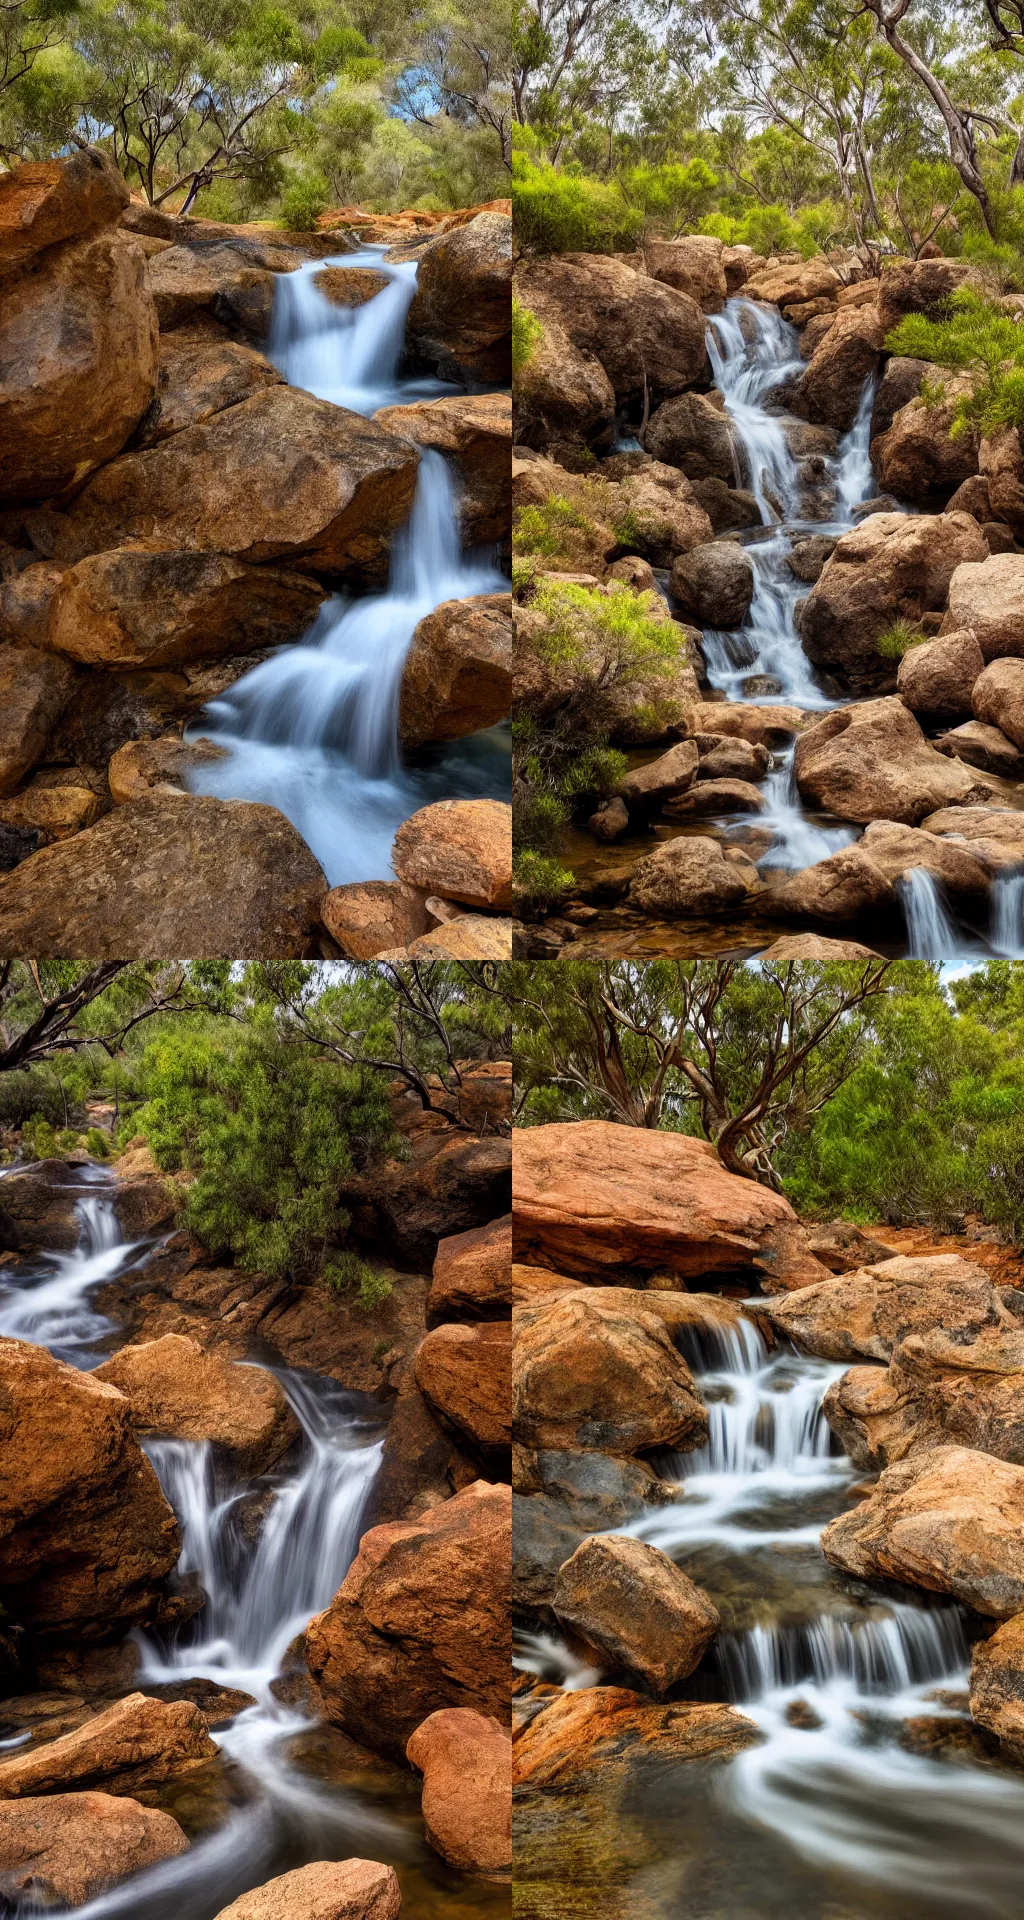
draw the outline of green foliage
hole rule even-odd
[[[318,218],[329,206],[331,197],[328,182],[321,173],[304,171],[292,179],[281,195],[280,204],[281,217],[288,229],[297,232],[315,230]]]
[[[84,1143],[87,1151],[94,1159],[103,1160],[109,1158],[110,1150],[110,1145],[108,1137],[104,1131],[97,1127],[89,1127],[86,1132]]]
[[[542,329],[534,314],[513,295],[512,312],[512,365],[514,378],[520,375],[530,360],[537,344],[542,336]]]
[[[589,252],[610,253],[632,249],[642,229],[644,218],[642,209],[628,205],[619,187],[574,174],[560,173],[550,166],[536,166],[523,155],[514,161],[512,193],[516,233],[520,245],[537,253]]]
[[[684,164],[678,162],[658,165],[643,164],[625,169],[621,177],[622,191],[629,202],[641,211],[648,223],[654,223],[674,234],[692,227],[710,208],[719,185],[718,178],[704,159],[697,157]]]
[[[885,660],[899,662],[912,647],[921,643],[925,637],[916,625],[905,619],[900,618],[892,622],[878,637],[875,643],[877,653]]]
[[[334,1256],[325,1263],[323,1270],[323,1281],[331,1293],[345,1295],[355,1292],[357,1305],[367,1314],[371,1314],[393,1294],[393,1283],[386,1273],[374,1268],[351,1252]]]
[[[1007,426],[1024,427],[1024,329],[1018,320],[968,287],[954,293],[944,317],[933,319],[921,314],[908,314],[887,338],[886,347],[893,353],[921,359],[972,378],[973,390],[957,397],[952,412],[950,436],[955,439],[975,429],[988,436]],[[932,403],[939,396],[937,387],[928,386]]]
[[[566,899],[574,884],[574,875],[555,858],[527,848],[516,852],[513,868],[513,882],[517,911],[530,917],[552,912]]]

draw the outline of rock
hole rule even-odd
[[[984,1327],[976,1338],[961,1342],[938,1326],[907,1336],[894,1346],[889,1368],[854,1368],[836,1386],[828,1416],[837,1431],[845,1435],[857,1464],[876,1470],[922,1450],[952,1443],[1024,1466],[1024,1337],[1017,1322]]]
[[[451,1708],[432,1713],[414,1732],[406,1747],[406,1759],[423,1774],[422,1811],[428,1842],[450,1865],[465,1873],[510,1874],[512,1865],[511,1798],[512,1743],[508,1730],[495,1720],[465,1708]]]
[[[128,190],[119,171],[107,155],[94,148],[84,148],[66,158],[24,163],[6,172],[0,181],[0,274],[23,266],[42,250],[115,223],[128,201]]]
[[[120,456],[95,475],[55,527],[56,557],[77,560],[100,550],[154,540],[164,548],[217,554],[255,563],[288,559],[310,570],[377,584],[387,570],[390,537],[406,520],[415,489],[417,456],[408,442],[384,433],[375,423],[284,384],[270,387],[155,446]]]
[[[233,246],[226,244],[198,250],[188,246],[174,246],[157,254],[149,263],[148,280],[161,330],[167,332],[195,321],[198,316],[207,314],[231,330],[263,342],[268,337],[274,300],[275,277],[271,271],[247,261]]]
[[[73,786],[33,786],[24,789],[5,802],[0,802],[0,824],[11,830],[28,830],[36,835],[31,852],[41,845],[65,839],[96,821],[104,811],[103,803],[91,789]]]
[[[637,555],[627,555],[607,566],[605,580],[618,579],[637,592],[657,592],[657,584],[651,564]]]
[[[877,1472],[903,1458],[912,1449],[916,1428],[916,1409],[908,1410],[890,1380],[888,1369],[880,1366],[855,1366],[828,1387],[823,1402],[823,1411],[831,1429],[855,1465],[866,1472]]]
[[[671,566],[676,557],[712,540],[711,522],[696,498],[690,481],[674,467],[651,461],[637,473],[625,476],[616,486],[621,509],[616,522],[620,542],[655,566]]]
[[[697,742],[700,758],[697,776],[698,781],[740,780],[753,781],[761,779],[770,768],[771,757],[766,747],[761,744],[727,736],[707,735],[698,737]]]
[[[978,270],[963,262],[944,258],[890,262],[882,265],[878,296],[879,319],[884,333],[889,334],[907,313],[922,313],[933,319],[940,317],[953,293],[964,284],[978,283]]]
[[[847,847],[804,869],[771,890],[764,903],[769,913],[845,924],[891,910],[895,905],[895,894],[890,880],[869,854],[859,846]]]
[[[52,602],[64,571],[63,567],[40,562],[29,565],[5,581],[0,581],[0,635],[4,640],[17,643],[24,647],[45,646]]]
[[[511,595],[498,593],[445,602],[418,623],[402,671],[398,728],[405,748],[414,748],[429,742],[452,739],[489,728],[508,717],[511,705],[513,628]]]
[[[173,735],[160,740],[130,742],[111,757],[107,772],[111,798],[116,806],[143,799],[151,793],[186,793],[189,774],[225,758],[228,751],[207,740],[187,742]]]
[[[629,809],[656,808],[664,799],[689,787],[696,776],[699,750],[693,741],[685,740],[654,759],[630,770],[619,783],[618,795]]]
[[[966,513],[919,516],[874,512],[841,538],[801,610],[800,638],[809,658],[817,665],[840,670],[849,675],[878,673],[877,637],[898,617],[917,622],[924,612],[944,609],[952,577],[962,562],[986,562],[987,548],[977,522]],[[974,620],[958,614],[949,625],[978,631]]]
[[[798,579],[811,584],[817,581],[827,560],[831,557],[837,543],[836,536],[819,534],[800,539],[793,546],[787,558],[789,569]]]
[[[455,1430],[456,1437],[488,1455],[511,1447],[510,1373],[512,1341],[511,1328],[506,1322],[486,1322],[469,1325],[443,1324],[427,1334],[416,1353],[415,1381],[444,1426]]]
[[[508,394],[458,395],[454,397],[380,410],[372,417],[388,433],[408,439],[417,446],[441,453],[454,471],[463,544],[507,543],[510,531],[509,466],[512,444],[512,402]]]
[[[0,1800],[11,1800],[73,1788],[110,1787],[125,1795],[149,1788],[206,1764],[218,1751],[210,1737],[205,1717],[192,1702],[165,1703],[134,1692],[58,1739],[0,1760]]]
[[[540,337],[536,340],[530,358],[515,380],[516,437],[525,444],[577,451],[610,448],[615,434],[615,392],[601,363],[594,355],[578,351],[563,328],[546,314]]]
[[[718,1631],[721,1619],[705,1593],[660,1550],[630,1536],[607,1534],[584,1541],[559,1570],[551,1605],[559,1621],[604,1656],[610,1666],[636,1674],[653,1694],[663,1694],[695,1670]]]
[[[44,1643],[71,1637],[84,1641],[124,1636],[133,1626],[157,1620],[166,1604],[164,1584],[178,1557],[181,1543],[177,1524],[153,1471],[131,1435],[129,1403],[112,1388],[52,1358],[44,1349],[7,1339],[0,1342],[3,1447],[0,1453],[0,1535],[3,1539],[0,1594],[8,1617],[27,1623],[34,1638]]]
[[[416,354],[446,378],[508,384],[511,374],[512,221],[509,215],[484,211],[462,226],[431,241],[420,251],[415,298],[408,314],[407,337]]]
[[[873,950],[853,941],[834,939],[812,934],[785,935],[762,951],[758,958],[763,965],[795,961],[821,961],[837,963],[849,961],[878,959],[882,957]]]
[[[131,1799],[94,1791],[32,1798],[0,1805],[0,1893],[13,1901],[21,1899],[43,1908],[84,1905],[131,1875],[187,1852],[189,1844],[180,1826],[169,1814],[141,1806]]]
[[[992,436],[981,440],[979,452],[979,467],[984,478],[988,510],[983,516],[985,520],[1005,521],[1017,536],[1024,532],[1024,459],[1018,429],[1009,425]]]
[[[783,1300],[773,1300],[766,1310],[772,1323],[804,1350],[833,1361],[889,1360],[895,1345],[910,1335],[941,1326],[946,1335],[966,1345],[988,1329],[1012,1324],[985,1269],[956,1255],[900,1256],[787,1294]]]
[[[594,814],[590,816],[588,823],[590,831],[599,839],[610,842],[619,837],[629,827],[629,815],[624,802],[619,796],[602,803]]]
[[[649,1464],[634,1459],[572,1450],[529,1450],[518,1446],[513,1450],[526,1469],[530,1491],[542,1491],[562,1508],[574,1525],[602,1533],[623,1525],[655,1505],[664,1504],[672,1489],[657,1478]],[[643,1302],[656,1296],[613,1287],[607,1305],[614,1307],[631,1298],[635,1303],[628,1311],[640,1314]],[[671,1296],[682,1308],[686,1296]],[[537,1269],[521,1269],[535,1274]]]
[[[305,1636],[306,1657],[329,1719],[375,1750],[402,1760],[409,1737],[429,1714],[442,1707],[464,1706],[506,1720],[508,1709],[510,1635],[508,1584],[510,1564],[511,1490],[479,1481],[416,1519],[374,1527],[362,1539],[357,1557],[331,1606],[311,1621]]]
[[[325,590],[307,576],[273,568],[249,566],[225,556],[195,551],[151,552],[129,549],[93,554],[65,571],[54,596],[45,647],[79,662],[116,671],[142,667],[156,669],[281,645],[297,638],[309,628],[326,596]]]
[[[324,896],[321,909],[324,925],[344,954],[352,959],[369,959],[385,951],[407,946],[420,935],[427,933],[432,923],[426,908],[424,891],[400,881],[371,881],[354,883],[333,888]]]
[[[82,240],[71,240],[38,253],[17,277],[5,285],[0,310],[0,500],[31,500],[59,494],[118,453],[146,412],[157,386],[157,337],[155,312],[144,282],[145,260],[138,246],[102,230]]]
[[[731,628],[739,626],[748,612],[753,595],[754,577],[752,564],[744,551],[730,542],[717,542],[696,548],[676,559],[672,567],[669,588],[684,613],[702,627]]]
[[[800,732],[811,717],[798,708],[790,706],[759,706],[751,704],[703,703],[692,708],[686,729],[688,736],[697,738],[738,739],[773,749],[789,744],[794,734]]]
[[[734,430],[728,417],[700,393],[684,393],[660,406],[650,419],[645,439],[647,448],[657,461],[679,467],[692,482],[717,478],[731,488],[737,478],[737,457]]]
[[[822,297],[835,298],[840,282],[838,274],[821,256],[814,256],[810,260],[769,263],[747,279],[744,297],[785,306]]]
[[[511,807],[492,800],[440,801],[413,814],[399,829],[394,841],[393,865],[399,880],[473,907],[501,911],[512,907],[511,850]]]
[[[31,647],[0,646],[0,797],[12,793],[43,754],[52,731],[68,702],[75,684],[75,672],[65,660],[53,658]]]
[[[872,444],[889,430],[896,415],[908,402],[919,394],[923,380],[929,376],[934,377],[931,363],[907,357],[893,356],[887,361],[875,394],[870,425],[870,440]]]
[[[1024,778],[1024,758],[1018,749],[998,728],[975,721],[968,721],[935,741],[936,750],[990,773],[1014,780]]]
[[[948,503],[948,511],[967,511],[982,524],[991,520],[992,514],[987,480],[978,473],[968,477],[951,497]]]
[[[967,377],[947,378],[944,382],[944,399],[938,404],[927,404],[918,396],[897,411],[887,432],[870,445],[874,470],[883,491],[922,506],[940,506],[978,470],[978,437],[975,430],[951,439],[950,430],[957,401],[972,389],[973,381]]]
[[[896,1257],[894,1249],[847,1220],[838,1220],[818,1225],[811,1225],[808,1230],[808,1248],[831,1271],[836,1274],[858,1271],[864,1267]]]
[[[132,1428],[141,1437],[209,1442],[225,1450],[238,1473],[245,1477],[267,1472],[299,1437],[299,1426],[275,1377],[261,1367],[232,1365],[214,1353],[205,1352],[195,1339],[169,1333],[161,1339],[123,1348],[96,1370],[93,1377],[114,1385],[129,1401]]]
[[[284,1874],[240,1896],[216,1916],[216,1920],[396,1920],[402,1905],[400,1884],[394,1868],[378,1862],[353,1858],[339,1862],[315,1862]]]
[[[669,242],[653,240],[645,242],[644,254],[647,271],[653,278],[686,294],[696,301],[705,314],[721,312],[730,291],[723,262],[723,243],[711,236],[690,234]]]
[[[202,423],[266,387],[281,384],[281,376],[266,357],[251,348],[230,340],[191,336],[183,331],[160,338],[157,390],[144,419],[133,440],[134,447],[153,446],[188,427]]]
[[[459,960],[508,960],[512,958],[513,920],[491,915],[475,915],[463,914],[435,927],[411,942],[406,948],[393,950],[378,957],[402,960],[406,958],[449,958]]]
[[[631,877],[629,902],[644,912],[660,916],[686,914],[713,915],[732,912],[763,892],[763,885],[756,867],[747,859],[727,859],[720,843],[709,838],[684,836],[661,845],[637,864]]]
[[[546,327],[549,319],[559,325],[579,352],[601,361],[620,405],[642,402],[646,375],[651,407],[701,381],[706,365],[705,320],[697,301],[637,271],[618,255],[572,254],[548,257],[517,268],[517,295]],[[648,440],[649,449],[658,459],[666,456]]]
[[[880,819],[869,824],[859,846],[893,885],[897,885],[907,873],[919,868],[928,871],[954,896],[987,894],[990,875],[984,863],[972,852],[965,847],[922,830]]]
[[[158,794],[119,808],[70,841],[43,848],[0,880],[0,945],[54,959],[84,952],[93,957],[141,958],[154,952],[233,956],[243,949],[254,958],[313,957],[317,954],[321,901],[328,888],[317,862],[291,824],[273,808],[246,802]]]
[[[636,1769],[640,1779],[648,1777],[652,1764],[673,1772],[684,1761],[722,1762],[761,1738],[754,1724],[730,1707],[687,1701],[658,1704],[625,1688],[603,1686],[559,1693],[533,1719],[515,1743],[513,1782],[518,1788],[574,1793],[587,1783],[600,1784],[603,1792]]]
[[[765,266],[765,258],[745,244],[723,247],[722,263],[726,278],[728,295],[734,295],[750,277]]]
[[[452,1130],[435,1115],[425,1115],[423,1133],[414,1133],[409,1143],[411,1159],[393,1160],[367,1173],[350,1176],[344,1183],[344,1202],[353,1215],[357,1236],[363,1242],[378,1241],[406,1267],[429,1272],[440,1239],[487,1223],[510,1207],[511,1142],[489,1130],[483,1139]],[[460,1096],[464,1113],[469,1103],[465,1081]]]
[[[1005,1620],[1020,1612],[1024,1603],[1024,1469],[968,1449],[950,1446],[916,1455],[885,1470],[872,1497],[826,1526],[821,1537],[822,1552],[832,1564],[859,1579],[895,1579],[947,1594],[984,1615]]]
[[[897,692],[911,711],[946,720],[956,720],[971,712],[971,697],[974,685],[984,669],[984,657],[972,630],[961,629],[909,649],[900,662],[897,677]]]
[[[1005,1754],[1018,1763],[1024,1758],[1024,1616],[1016,1615],[1005,1621],[988,1639],[979,1639],[975,1644],[971,1672],[970,1712],[974,1720],[997,1737]]]
[[[703,479],[694,479],[690,483],[694,499],[707,515],[714,534],[762,525],[761,510],[754,495],[741,489],[731,488],[720,477],[710,476]]]
[[[856,418],[865,381],[877,371],[884,339],[876,308],[856,307],[841,311],[814,352],[799,385],[799,409],[813,422],[825,424],[844,434],[851,429]]]
[[[707,1444],[707,1414],[697,1395],[691,1375],[661,1323],[654,1315],[620,1314],[601,1306],[599,1297],[577,1294],[534,1307],[516,1309],[512,1372],[516,1438],[529,1447],[556,1449],[571,1448],[623,1454],[644,1453],[661,1446],[683,1451]]]
[[[313,285],[331,304],[350,309],[362,306],[391,284],[391,276],[365,268],[328,266],[320,269],[312,276]]]
[[[949,581],[949,609],[944,622],[947,630],[967,628],[973,631],[985,661],[990,662],[1009,656],[1024,657],[1024,554],[1006,553],[972,557],[956,567]]]
[[[505,1319],[512,1311],[512,1216],[508,1215],[480,1227],[442,1239],[438,1245],[426,1310],[428,1328],[450,1321]]]
[[[1024,749],[1024,659],[1012,657],[995,659],[984,670],[974,686],[972,699],[975,716],[980,721],[996,727],[1019,749]]]
[[[897,697],[869,700],[831,713],[798,738],[794,758],[795,777],[803,801],[844,819],[863,823],[880,818],[914,825],[937,808],[985,797],[987,792],[964,767],[937,753],[926,740],[916,719]]]
[[[764,809],[767,802],[756,786],[742,779],[701,777],[698,783],[688,791],[669,800],[662,809],[666,817],[672,820],[711,816],[734,812],[758,812]]]

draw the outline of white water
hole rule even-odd
[[[8,1270],[0,1268],[0,1336],[45,1346],[61,1360],[81,1367],[97,1363],[96,1344],[113,1334],[113,1323],[92,1308],[89,1296],[95,1288],[114,1277],[133,1261],[138,1247],[124,1242],[111,1199],[104,1197],[99,1169],[82,1168],[83,1195],[74,1205],[80,1228],[80,1242],[72,1252],[42,1254],[35,1260],[27,1260],[16,1278],[8,1279]]]
[[[1009,872],[996,876],[991,887],[991,928],[988,942],[995,954],[1013,959],[1024,957],[1024,874]]]
[[[469,737],[411,769],[403,765],[398,738],[398,700],[404,659],[417,623],[444,601],[507,589],[508,583],[489,555],[461,552],[454,481],[443,456],[428,450],[421,457],[415,501],[407,528],[394,544],[388,590],[353,600],[336,593],[325,603],[306,637],[255,668],[209,708],[193,732],[213,739],[231,754],[193,776],[194,791],[269,803],[286,813],[313,851],[332,885],[389,876],[393,835],[405,818],[434,799],[509,795],[508,741],[500,732]],[[383,407],[458,391],[440,382],[399,377],[406,314],[415,289],[416,263],[388,265],[375,248],[333,262],[343,267],[369,267],[388,275],[389,286],[359,308],[334,307],[313,283],[323,260],[277,279],[270,354],[290,383],[365,416]]]
[[[908,958],[947,961],[959,959],[963,944],[959,929],[951,917],[941,884],[924,867],[911,869],[902,876],[898,888],[907,928],[907,952]]]

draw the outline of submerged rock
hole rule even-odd
[[[588,1785],[608,1785],[635,1772],[642,1778],[647,1768],[671,1769],[686,1761],[713,1762],[727,1759],[762,1738],[755,1724],[730,1707],[685,1701],[657,1705],[642,1695],[620,1687],[596,1687],[560,1693],[534,1717],[515,1743],[513,1783],[517,1788],[573,1793]]]
[[[177,1821],[165,1813],[142,1806],[132,1799],[100,1792],[84,1792],[27,1799],[0,1805],[0,1894],[11,1900],[27,1900],[40,1908],[84,1905],[131,1875],[187,1852],[189,1843]]]
[[[584,1541],[561,1567],[550,1603],[558,1619],[606,1658],[608,1665],[636,1674],[653,1694],[663,1694],[694,1671],[720,1628],[720,1616],[704,1592],[658,1548],[625,1535],[606,1534]]]
[[[85,1721],[81,1726],[46,1744],[0,1761],[0,1800],[12,1800],[74,1788],[105,1787],[126,1795],[147,1789],[205,1765],[219,1751],[210,1737],[205,1716],[193,1702],[166,1703],[135,1692]]]
[[[466,1873],[510,1874],[512,1866],[511,1794],[512,1744],[508,1729],[497,1721],[466,1708],[452,1708],[435,1711],[415,1730],[406,1747],[406,1759],[423,1774],[422,1810],[428,1843],[451,1865]]]

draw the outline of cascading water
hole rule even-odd
[[[1024,953],[1024,873],[1010,872],[995,877],[991,889],[991,929],[988,942],[995,954],[1010,958],[1020,958]]]
[[[897,886],[907,926],[907,953],[909,958],[945,961],[952,961],[959,957],[963,945],[962,938],[948,911],[941,886],[926,868],[914,868],[905,873]]]
[[[104,1174],[99,1168],[82,1168],[82,1197],[74,1203],[81,1236],[74,1251],[46,1254],[25,1263],[13,1276],[6,1269],[0,1282],[0,1336],[45,1346],[57,1357],[81,1368],[99,1363],[98,1346],[114,1332],[113,1323],[91,1307],[88,1296],[97,1287],[125,1270],[136,1256],[136,1246],[124,1242],[112,1200],[103,1194]]]
[[[508,583],[489,556],[461,551],[455,489],[444,457],[428,450],[422,453],[413,512],[404,533],[395,543],[387,593],[351,600],[339,593],[326,602],[306,638],[256,667],[208,709],[196,731],[212,739],[228,753],[193,776],[194,791],[273,804],[288,816],[310,846],[332,885],[388,876],[393,835],[404,818],[434,800],[451,797],[509,797],[509,743],[501,731],[470,737],[414,767],[403,766],[398,739],[398,700],[403,662],[417,623],[444,601],[507,590]],[[415,290],[416,263],[388,263],[378,248],[339,258],[338,266],[371,267],[388,278],[388,287],[356,309],[337,308],[313,284],[323,260],[277,279],[270,354],[290,383],[365,416],[387,406],[458,392],[438,381],[398,378],[406,315]]]

